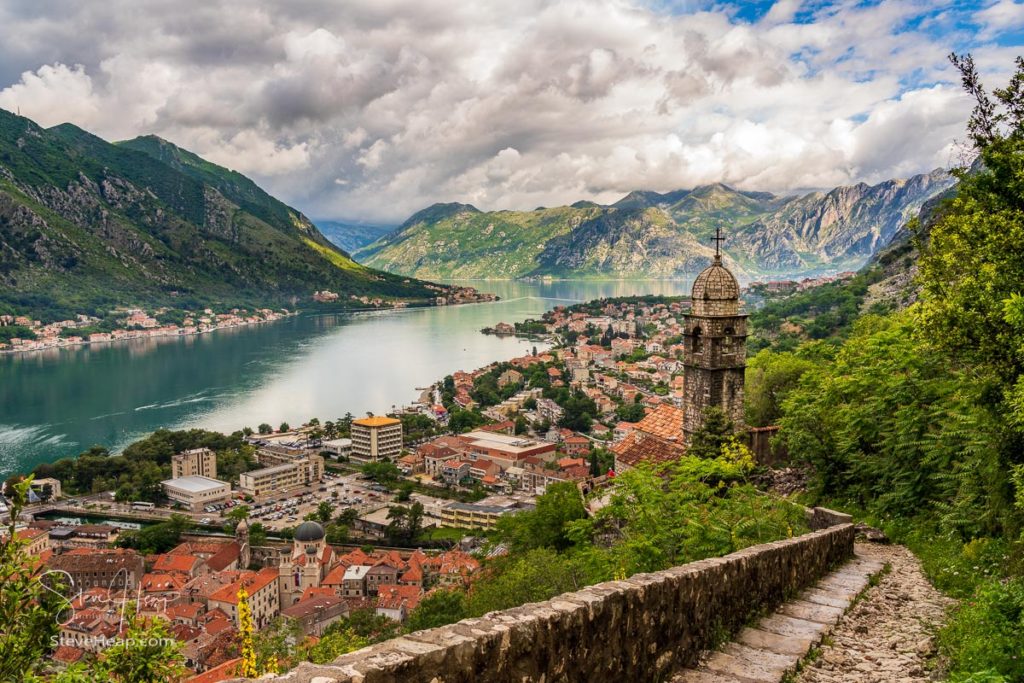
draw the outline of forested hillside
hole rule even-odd
[[[849,285],[832,287],[767,308],[754,323],[768,326],[767,316],[793,316],[795,306],[833,318],[816,330],[812,323],[803,336],[792,330],[781,350],[764,349],[751,359],[748,373],[749,417],[754,424],[776,422],[793,461],[813,466],[811,498],[857,511],[915,550],[935,585],[964,600],[939,639],[956,681],[1024,681],[1024,416],[1024,249],[1024,109],[1024,60],[1008,87],[987,95],[969,58],[954,60],[978,104],[968,126],[981,161],[974,170],[960,169],[957,195],[942,202],[927,220],[910,224],[914,239],[896,244],[890,264],[916,268],[913,302],[904,308],[882,305],[864,312],[865,296],[887,271],[884,262],[870,267]]]
[[[341,293],[427,300],[437,295],[421,282],[382,273],[356,263],[324,237],[304,215],[267,194],[245,176],[216,165],[153,135],[114,145],[68,123],[45,130],[28,119],[0,110],[0,313],[27,313],[46,320],[72,318],[77,312],[101,315],[117,305],[189,308],[206,305],[292,305],[323,288]]]

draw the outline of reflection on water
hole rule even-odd
[[[607,296],[685,293],[690,284],[676,281],[565,281],[548,283],[474,282],[475,287],[497,293],[502,301],[473,305],[339,315],[301,316],[250,328],[233,328],[198,336],[136,340],[0,357],[0,473],[28,470],[37,463],[77,454],[95,443],[116,449],[160,427],[176,428],[191,426],[229,431],[266,422],[276,425],[283,421],[298,423],[309,418],[334,419],[349,411],[359,416],[370,410],[378,414],[415,400],[420,388],[457,369],[470,369],[526,353],[534,344],[520,340],[481,335],[480,328],[536,316],[556,305]]]

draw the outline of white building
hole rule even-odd
[[[347,458],[351,456],[353,444],[352,439],[341,438],[322,442],[321,449],[334,455],[340,458]]]
[[[171,501],[179,503],[193,511],[197,511],[210,504],[224,502],[231,498],[231,489],[229,484],[219,480],[197,475],[192,475],[163,481],[162,484],[165,494]]]

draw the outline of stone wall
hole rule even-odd
[[[809,527],[813,530],[817,530],[826,529],[830,527],[852,523],[852,516],[846,513],[841,512],[821,507],[816,507],[807,510],[806,515]]]
[[[845,524],[786,540],[756,546],[719,558],[709,559],[654,573],[636,575],[626,580],[603,583],[541,603],[536,603],[393,639],[343,656],[328,666],[305,664],[272,680],[282,683],[474,683],[658,681],[667,679],[672,672],[694,662],[699,653],[738,628],[760,610],[771,609],[853,555],[854,527]]]

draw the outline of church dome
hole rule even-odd
[[[325,536],[324,528],[318,523],[314,521],[306,521],[297,527],[294,533],[294,540],[301,542],[312,542],[322,540]]]
[[[691,295],[694,302],[700,300],[723,301],[738,299],[740,289],[736,279],[729,270],[722,265],[721,257],[717,254],[713,263],[698,275],[693,285]]]

